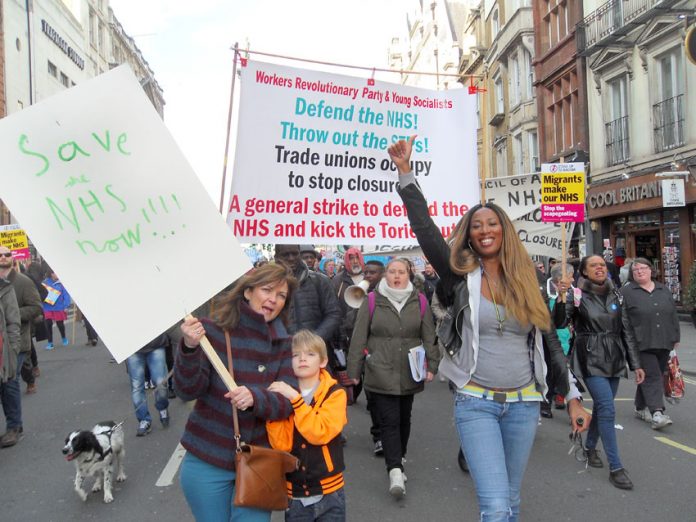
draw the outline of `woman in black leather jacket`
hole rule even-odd
[[[574,353],[577,366],[593,399],[593,414],[586,442],[586,456],[590,466],[598,468],[604,467],[596,449],[600,436],[609,462],[610,472],[609,480],[616,487],[622,489],[632,489],[633,485],[620,460],[615,430],[615,410],[614,401],[621,376],[627,377],[626,365],[627,359],[630,368],[635,371],[636,383],[640,384],[644,378],[637,349],[634,343],[626,340],[623,331],[621,312],[622,298],[607,275],[607,266],[602,256],[595,255],[582,258],[577,288],[568,293],[566,303],[557,302],[554,309],[554,321],[558,329],[573,323],[575,331]],[[558,283],[559,292],[566,292],[571,284],[567,277]]]

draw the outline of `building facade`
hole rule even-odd
[[[658,279],[669,284],[677,302],[681,297],[681,290],[688,281],[688,270],[696,255],[695,227],[696,219],[696,113],[693,109],[696,84],[696,66],[685,59],[684,38],[689,27],[696,23],[696,0],[612,0],[602,3],[586,0],[584,17],[577,29],[578,52],[587,59],[588,114],[590,133],[591,186],[588,190],[588,210],[592,228],[597,231],[593,251],[600,251],[608,245],[619,258],[640,256],[649,258],[657,267]],[[663,208],[661,180],[675,178],[686,185],[684,206]]]
[[[39,2],[26,2],[22,0],[2,0],[2,14],[0,26],[0,50],[5,49],[4,58],[4,84],[0,92],[7,114],[11,114],[86,80],[97,76],[127,61],[159,114],[163,116],[164,101],[163,92],[154,77],[153,73],[132,38],[125,33],[106,0],[46,0]],[[13,220],[4,205],[0,207],[0,224],[7,224]]]
[[[549,163],[563,160],[584,162],[588,161],[589,135],[587,112],[587,96],[584,58],[577,53],[576,36],[576,25],[583,17],[583,0],[534,0],[534,26],[540,29],[535,33],[535,50],[537,58],[535,62],[537,109],[539,117],[539,153],[541,163]]]

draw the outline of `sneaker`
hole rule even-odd
[[[671,419],[661,411],[657,410],[652,415],[651,429],[658,430],[669,425],[673,423]]]
[[[32,368],[32,373],[35,378],[40,376],[41,373],[39,368],[40,367],[36,366]]]
[[[45,350],[49,350],[49,351],[54,349],[54,346],[52,342],[48,342],[45,348]]]
[[[598,450],[589,448],[584,451],[584,456],[586,457],[588,466],[596,468],[603,468],[603,463],[599,455]]]
[[[405,487],[402,470],[398,468],[394,468],[389,471],[389,479],[390,483],[389,488],[389,493],[397,499],[401,499],[405,494]]]
[[[23,432],[23,428],[13,428],[8,430],[0,439],[0,446],[4,448],[13,446],[17,444],[22,437]]]
[[[620,489],[629,490],[633,489],[633,484],[626,472],[624,468],[620,468],[620,469],[610,472],[609,481],[616,487]]]
[[[554,403],[555,409],[559,409],[561,410],[565,409],[565,401],[563,396],[559,394],[556,394],[554,398]]]
[[[146,390],[155,388],[154,387],[153,384],[151,381],[146,381],[144,385],[144,387]]]
[[[67,346],[69,343],[68,339],[66,338],[62,338],[62,344],[63,346]]]
[[[37,387],[36,383],[29,383],[31,384],[27,384],[27,388],[26,393],[29,394],[33,394],[37,392]]]
[[[161,410],[159,413],[159,417],[163,428],[167,428],[170,423],[170,419],[167,408],[166,410]]]
[[[148,420],[143,420],[139,422],[139,425],[137,429],[136,436],[141,437],[147,435],[151,430],[151,424]]]
[[[383,446],[381,440],[377,440],[374,444],[374,455],[377,456],[383,456],[384,452],[383,450]]]
[[[92,346],[96,346],[98,344],[98,340],[97,339],[93,339],[91,342]]]
[[[173,388],[168,388],[168,395],[167,393],[168,399],[174,399],[177,397],[175,392]]]
[[[639,419],[648,422],[652,422],[652,416],[648,408],[641,409],[643,410],[634,409],[634,416]]]

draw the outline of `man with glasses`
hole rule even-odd
[[[15,290],[8,278],[13,269],[12,252],[6,247],[0,245],[0,358],[2,363],[0,367],[0,397],[6,421],[6,432],[0,439],[0,446],[7,447],[15,445],[20,439],[23,431],[21,415],[21,393],[18,375],[21,367],[24,354],[22,350],[22,320]],[[28,281],[35,293],[36,291],[32,282]],[[15,276],[23,276],[15,272]],[[39,301],[39,311],[41,306]]]

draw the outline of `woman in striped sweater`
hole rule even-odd
[[[297,383],[292,370],[291,337],[286,330],[285,319],[296,281],[280,265],[270,264],[257,269],[245,276],[221,300],[212,319],[187,319],[181,327],[183,335],[176,358],[174,379],[177,395],[184,400],[197,400],[188,421],[181,442],[187,452],[181,467],[182,490],[197,521],[224,521],[237,520],[270,522],[271,511],[234,507],[235,447],[232,413],[232,404],[238,408],[241,440],[250,444],[269,446],[265,424],[267,420],[285,419],[293,412],[290,402],[280,394],[268,391],[268,386],[275,381],[283,381],[297,388]],[[230,333],[234,376],[238,388],[229,392],[200,347],[200,340],[205,335],[223,361],[227,361],[225,330]]]

